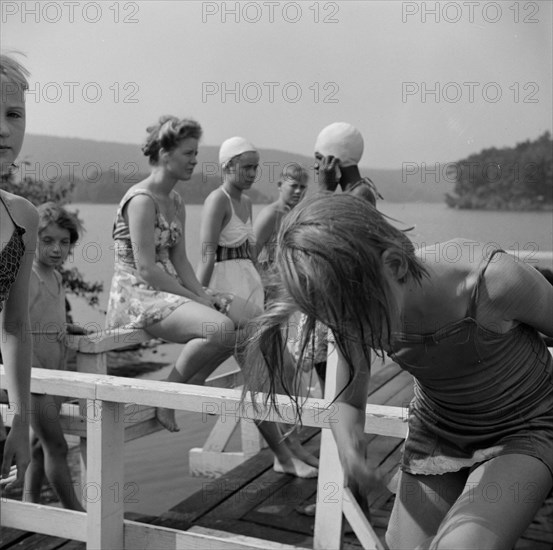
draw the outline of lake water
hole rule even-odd
[[[386,203],[382,201],[378,206],[385,214],[403,223],[403,227],[416,226],[408,235],[416,246],[435,246],[435,251],[443,257],[444,261],[454,261],[456,248],[442,249],[434,245],[452,238],[459,237],[499,245],[504,249],[530,254],[536,251],[553,251],[553,215],[549,212],[499,212],[456,210],[439,203]],[[113,204],[72,204],[70,209],[78,209],[87,231],[76,247],[73,256],[66,265],[78,267],[88,281],[99,281],[104,283],[104,291],[100,300],[100,308],[105,310],[113,269],[114,252],[111,229],[117,206]],[[202,205],[188,205],[187,210],[186,239],[189,258],[195,268],[200,258],[199,228]],[[76,319],[81,323],[97,323],[103,325],[103,315],[91,309],[79,299],[71,299]],[[265,205],[254,205],[254,218],[260,210]]]
[[[148,514],[161,514],[198,490],[212,491],[213,487],[208,479],[190,477],[188,473],[188,450],[193,447],[201,447],[215,419],[194,413],[178,412],[177,417],[182,430],[177,435],[164,431],[128,443],[125,447],[125,482],[123,494],[126,511]],[[415,203],[402,204],[382,202],[379,206],[383,212],[407,226],[415,226],[410,236],[417,246],[429,246],[456,237],[477,240],[520,252],[553,251],[553,219],[550,213],[525,213],[466,211],[452,210],[441,204]],[[67,266],[77,266],[89,281],[104,282],[104,291],[101,297],[101,308],[105,310],[113,269],[113,244],[111,238],[111,228],[117,205],[73,204],[70,209],[78,209],[87,230]],[[199,228],[201,205],[187,206],[187,221],[186,234],[188,251],[193,267],[200,260]],[[103,327],[105,317],[98,311],[91,310],[82,300],[71,298],[75,320],[81,324],[88,324],[89,328]],[[162,346],[158,353],[148,359],[170,362],[180,347],[173,345]],[[437,253],[444,254],[444,261],[454,261],[455,249],[442,250],[436,248]],[[163,379],[167,372],[167,368],[144,376],[148,378]],[[254,217],[263,206],[254,205]]]

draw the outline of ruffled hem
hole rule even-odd
[[[420,459],[412,458],[407,460],[402,463],[402,470],[413,475],[439,475],[458,471],[465,468],[469,468],[475,465],[501,455],[505,448],[502,444],[489,448],[476,450],[471,457],[464,458],[458,457],[451,457],[443,455],[438,455],[421,458]]]

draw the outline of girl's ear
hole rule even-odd
[[[399,251],[395,249],[387,249],[381,254],[384,271],[399,282],[403,282],[408,274],[408,265],[405,256]]]

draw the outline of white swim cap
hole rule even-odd
[[[340,159],[340,165],[344,167],[358,164],[363,154],[364,147],[364,143],[362,135],[355,127],[348,123],[342,122],[336,122],[325,127],[318,135],[315,145],[315,151],[324,156],[333,156]]]
[[[236,136],[225,140],[221,146],[219,152],[219,164],[224,165],[230,160],[236,156],[248,152],[257,152],[257,148],[249,141],[241,137]]]

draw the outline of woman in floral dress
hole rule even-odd
[[[152,166],[151,174],[144,180],[131,187],[120,201],[113,230],[116,254],[115,269],[110,293],[106,325],[107,329],[122,328],[142,328],[153,336],[184,345],[167,380],[173,382],[193,382],[201,384],[216,367],[234,353],[241,321],[253,317],[253,312],[243,300],[206,291],[198,281],[187,257],[184,234],[185,222],[185,205],[174,187],[179,180],[189,181],[197,163],[198,143],[202,133],[200,125],[192,120],[166,116],[148,130],[148,138],[142,149]],[[173,410],[159,408],[156,415],[160,423],[170,431],[178,431]]]

